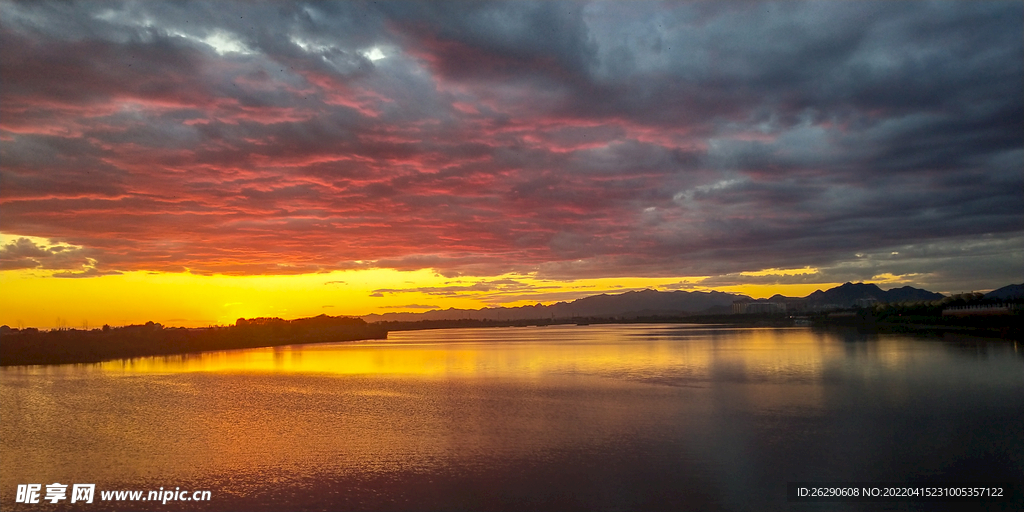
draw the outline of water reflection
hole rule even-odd
[[[704,377],[738,377],[767,380],[780,375],[790,379],[818,379],[825,359],[844,356],[835,351],[855,352],[857,347],[833,345],[834,338],[804,329],[715,329],[673,326],[656,329],[628,326],[587,327],[564,326],[543,328],[473,329],[391,333],[389,341],[307,345],[218,352],[106,362],[88,369],[112,373],[247,372],[318,373],[349,375],[506,375],[579,373],[652,378],[677,373]],[[899,358],[898,345],[872,346],[875,352]]]
[[[168,484],[213,489],[220,498],[210,509],[517,509],[670,509],[781,510],[786,480],[901,480],[942,476],[1021,474],[1024,469],[1024,362],[1015,343],[927,340],[885,335],[862,339],[810,329],[744,329],[670,325],[445,330],[392,333],[387,341],[308,345],[140,359],[99,364],[3,369],[1,434],[5,471],[0,474],[0,500],[7,505],[18,482],[89,481],[112,488],[154,488]]]

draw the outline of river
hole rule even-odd
[[[927,338],[792,328],[743,328],[690,325],[595,325],[392,332],[387,340],[251,349],[81,365],[10,367],[0,370],[1,509],[6,510],[573,510],[933,510],[946,505],[934,503],[788,503],[787,482],[1015,482],[1019,494],[1024,473],[1024,347],[1013,341]],[[209,490],[210,501],[102,501],[101,490]],[[66,501],[16,504],[17,485],[54,483],[69,485]],[[70,505],[71,484],[96,484],[94,503]],[[1019,510],[1024,500],[980,504],[984,510]]]

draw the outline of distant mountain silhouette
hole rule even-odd
[[[932,292],[922,289],[915,288],[908,286],[890,289],[886,293],[886,298],[885,302],[921,301],[941,300],[945,296],[939,293]]]
[[[632,291],[614,295],[604,294],[587,297],[568,302],[561,302],[547,306],[538,305],[507,308],[503,307],[474,310],[458,309],[436,310],[423,313],[392,313],[367,315],[361,318],[369,322],[391,321],[452,320],[464,319],[508,321],[513,320],[582,318],[593,317],[625,317],[632,318],[644,316],[670,315],[674,316],[686,313],[702,312],[714,308],[729,308],[735,300],[753,300],[747,296],[714,291],[710,292],[694,292],[680,291],[662,292],[648,289],[641,291]]]
[[[367,322],[390,321],[411,322],[429,320],[489,320],[500,321],[603,318],[631,318],[657,316],[676,316],[690,314],[728,314],[734,301],[754,301],[749,296],[719,292],[693,292],[679,291],[663,292],[649,289],[612,295],[602,294],[550,305],[487,308],[475,310],[459,309],[435,310],[422,313],[391,313],[362,316]],[[890,303],[941,300],[945,295],[909,286],[883,290],[874,284],[849,283],[824,291],[818,290],[805,297],[789,297],[778,294],[756,302],[784,302],[790,311],[848,308],[869,303],[871,299],[880,303]],[[1004,287],[989,293],[984,297],[1004,299],[1024,298],[1024,284]]]
[[[766,300],[772,302],[800,303],[810,305],[831,304],[843,307],[850,307],[856,305],[858,300],[873,299],[879,302],[888,303],[910,301],[924,301],[939,300],[946,296],[941,294],[909,286],[905,286],[884,291],[875,284],[855,283],[848,282],[840,286],[824,291],[818,290],[803,298],[795,297],[789,297],[777,294]]]
[[[984,299],[997,299],[1001,300],[1024,299],[1024,283],[1020,284],[1012,284],[992,291],[984,295]]]
[[[819,290],[812,293],[803,299],[808,305],[822,305],[829,304],[841,307],[850,307],[856,305],[858,300],[873,299],[879,302],[892,302],[938,300],[942,299],[945,295],[907,286],[884,291],[874,284],[854,283],[849,283],[824,291]]]

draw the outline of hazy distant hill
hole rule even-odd
[[[662,292],[654,290],[644,290],[612,295],[604,294],[582,298],[569,302],[560,302],[549,306],[539,305],[508,308],[488,308],[477,310],[456,309],[438,310],[421,313],[392,313],[367,315],[361,318],[369,322],[388,321],[454,320],[461,319],[490,320],[514,320],[579,318],[594,317],[629,317],[663,315],[675,315],[705,311],[715,307],[728,308],[736,300],[751,300],[749,296],[717,292],[690,292],[682,291]]]
[[[858,300],[873,299],[879,302],[890,302],[938,300],[945,295],[907,286],[899,288],[894,288],[887,291],[881,289],[875,284],[849,283],[824,291],[819,290],[812,293],[802,300],[809,306],[820,305],[832,305],[842,307],[850,307],[856,305]]]
[[[437,310],[421,313],[393,313],[368,315],[361,318],[369,322],[386,321],[458,320],[466,319],[507,321],[543,319],[563,319],[597,317],[628,317],[691,314],[720,314],[730,312],[733,301],[751,301],[749,296],[719,292],[700,292],[643,290],[612,295],[604,294],[582,298],[569,302],[560,302],[549,306],[539,305],[508,308],[488,308],[476,310],[457,309]],[[945,295],[908,286],[884,290],[874,284],[847,283],[825,291],[818,290],[805,297],[772,296],[766,302],[785,302],[789,311],[814,310],[854,307],[863,299],[872,299],[881,303],[912,301],[929,301],[942,299]],[[999,298],[1024,296],[1024,284],[1007,286],[985,296]]]
[[[886,302],[921,301],[926,301],[939,300],[946,296],[941,294],[907,286],[891,289],[886,292]]]
[[[1024,283],[1020,284],[1012,284],[992,291],[984,295],[984,298],[989,299],[1009,300],[1018,299],[1024,299]]]

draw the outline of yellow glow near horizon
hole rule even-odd
[[[768,298],[776,294],[778,294],[788,297],[804,297],[817,290],[825,290],[836,287],[843,283],[811,283],[809,284],[744,284],[729,286],[716,287],[716,290],[724,292],[740,294],[746,295],[756,299],[763,298]]]
[[[0,323],[13,327],[70,328],[128,325],[154,321],[164,325],[190,327],[233,324],[237,318],[276,317],[290,319],[327,314],[333,316],[396,312],[420,312],[435,309],[477,309],[487,307],[550,304],[602,293],[612,294],[641,289],[733,292],[761,299],[779,293],[789,296],[804,296],[817,289],[831,288],[839,283],[771,285],[744,284],[710,287],[699,284],[707,277],[659,278],[635,277],[597,278],[562,281],[513,274],[501,276],[445,278],[428,269],[409,271],[370,269],[313,274],[264,276],[193,275],[189,273],[135,272],[87,278],[54,278],[51,271],[35,270],[0,271]],[[779,270],[771,269],[754,274],[779,274]],[[809,268],[783,272],[810,272]]]
[[[871,282],[880,285],[888,285],[907,284],[911,282],[913,277],[920,276],[921,274],[914,273],[910,274],[903,274],[897,275],[890,273],[882,273],[884,274],[879,274],[872,277]]]
[[[791,269],[783,269],[773,268],[756,271],[741,272],[740,275],[745,276],[757,276],[780,275],[790,276],[797,275],[817,274],[820,269],[809,267],[803,267],[805,268]]]
[[[0,301],[0,323],[16,326],[48,328],[62,325],[77,328],[88,322],[89,328],[104,324],[121,325],[154,321],[169,326],[200,326],[230,324],[240,317],[276,316],[283,318],[296,318],[328,314],[333,316],[392,311],[388,307],[409,303],[408,297],[397,296],[369,297],[374,289],[385,288],[441,285],[445,279],[428,270],[405,272],[390,270],[362,270],[358,271],[282,276],[206,276],[184,273],[134,272],[90,278],[67,279],[49,277],[40,271],[0,271],[4,293]],[[444,301],[445,307],[480,307],[476,301],[453,297]]]

